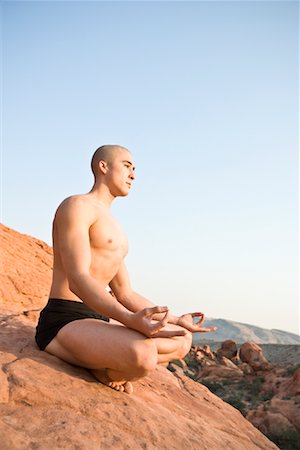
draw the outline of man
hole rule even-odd
[[[75,195],[65,199],[57,209],[53,224],[53,240],[54,260],[53,277],[49,302],[41,313],[37,329],[36,340],[40,348],[70,363],[89,369],[99,381],[117,390],[131,393],[133,389],[131,381],[139,379],[155,369],[157,364],[167,364],[170,360],[184,357],[189,352],[191,345],[191,332],[214,331],[214,327],[200,328],[204,318],[202,313],[189,314],[179,317],[172,316],[167,307],[157,306],[132,290],[124,261],[127,251],[127,240],[121,228],[111,214],[109,209],[112,202],[116,197],[127,196],[134,180],[134,165],[131,153],[122,146],[106,145],[97,149],[93,156],[91,165],[95,180],[93,187],[89,193],[81,195]],[[193,316],[201,317],[197,325],[193,323]],[[106,290],[109,285],[113,295]]]

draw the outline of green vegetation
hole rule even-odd
[[[245,403],[241,400],[239,395],[234,395],[236,396],[231,396],[226,399],[226,402],[230,404],[232,406],[237,409],[244,415],[246,415],[246,407]]]
[[[299,433],[292,431],[287,431],[282,433],[280,434],[282,435],[278,436],[273,434],[267,434],[267,437],[277,445],[280,449],[285,450],[295,450],[300,449],[300,433]]]
[[[273,390],[272,389],[268,391],[261,396],[262,401],[267,401],[272,399],[275,394]]]
[[[198,374],[195,374],[189,371],[184,371],[184,374],[190,378],[194,381],[196,381],[197,375]]]
[[[211,381],[207,380],[204,380],[200,383],[202,384],[208,388],[211,392],[221,397],[220,392],[224,390],[223,387],[222,383],[220,382]]]
[[[186,358],[184,359],[186,363],[191,370],[194,370],[198,372],[199,367],[199,363],[194,359],[188,359]]]
[[[296,370],[300,368],[300,364],[296,364],[298,365],[288,367],[286,370],[286,371],[283,376],[285,377],[289,377],[293,376],[296,371]]]

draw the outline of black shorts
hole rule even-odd
[[[44,350],[46,347],[57,334],[60,329],[67,324],[73,321],[89,318],[93,318],[109,322],[109,318],[94,311],[87,307],[84,303],[76,301],[50,298],[45,308],[41,311],[38,323],[36,329],[35,341],[41,350]]]

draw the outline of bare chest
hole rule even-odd
[[[90,239],[90,244],[92,251],[96,253],[96,254],[109,253],[117,255],[124,259],[128,251],[128,243],[127,238],[124,232],[120,226],[112,216],[108,215],[104,218],[102,217],[98,220],[91,226],[89,231]]]

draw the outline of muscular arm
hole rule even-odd
[[[94,220],[93,213],[84,200],[77,198],[69,198],[62,204],[57,213],[56,222],[58,229],[58,241],[57,243],[69,285],[70,290],[82,300],[90,308],[100,313],[126,324],[131,314],[129,310],[113,298],[99,282],[90,275],[91,255],[89,236],[89,229]]]
[[[115,296],[121,304],[125,306],[129,311],[136,312],[141,310],[144,308],[156,306],[152,302],[136,292],[132,290],[127,270],[123,262],[117,274],[109,284]],[[208,327],[204,328],[201,326],[204,320],[204,314],[196,312],[197,313],[187,314],[179,317],[169,314],[168,319],[168,323],[179,325],[191,332],[200,332],[215,331],[216,327]],[[157,320],[162,320],[163,314],[161,313],[157,313],[152,316],[152,319]],[[191,318],[198,317],[200,318],[197,323],[191,323]]]
[[[155,304],[132,289],[127,269],[124,262],[121,265],[117,274],[109,284],[110,287],[113,293],[119,302],[126,307],[129,311],[136,312],[148,307],[152,307],[156,306]],[[164,314],[160,313],[153,315],[153,320],[161,320]],[[175,323],[175,316],[169,315],[168,323]]]

